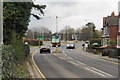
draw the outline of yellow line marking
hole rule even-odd
[[[35,63],[33,56],[36,54],[32,54],[32,60],[34,65],[38,71],[41,76],[44,80],[47,80],[41,71]]]

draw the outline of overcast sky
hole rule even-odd
[[[93,22],[95,25],[97,29],[103,28],[102,27],[102,23],[103,17],[105,17],[109,15],[114,11],[117,16],[118,14],[118,4],[119,0],[62,0],[64,1],[60,0],[36,0],[35,3],[38,4],[43,4],[47,5],[46,9],[44,10],[45,16],[44,14],[43,19],[37,20],[33,17],[31,16],[30,20],[31,20],[28,27],[30,29],[36,27],[43,27],[41,26],[47,27],[53,32],[57,31],[56,30],[56,16],[58,16],[58,28],[59,30],[64,29],[62,28],[68,25],[74,28],[75,29],[79,28],[86,24],[88,22]],[[38,12],[34,10],[32,10],[32,13],[38,14]]]

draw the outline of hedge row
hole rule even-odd
[[[25,39],[24,42],[28,42],[28,44],[34,46],[38,46],[43,44],[43,41],[38,40],[34,39]]]
[[[2,50],[2,63],[3,61],[2,65],[3,63],[2,72],[2,76],[3,80],[6,79],[10,78],[8,79],[13,78],[23,78],[24,76],[24,78],[28,76],[26,73],[27,72],[25,68],[22,67],[25,67],[21,65],[23,64],[20,64],[19,60],[18,62],[18,57],[21,57],[17,55],[15,48],[14,48],[10,45],[3,45]],[[24,51],[23,49],[24,54],[23,52],[24,55],[23,55],[25,59],[21,59],[21,62],[25,62],[25,60],[28,56],[29,54],[29,50],[30,50],[28,45],[24,45]],[[21,55],[22,57],[22,54]]]

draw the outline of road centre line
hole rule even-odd
[[[69,59],[75,60],[77,62],[83,65],[87,65],[83,63],[74,59],[69,56],[64,52],[65,55],[69,57]]]
[[[74,60],[73,58],[69,57],[69,59],[73,59]]]
[[[104,74],[112,77],[113,76],[107,73],[97,69],[93,67],[91,68],[93,69]]]
[[[105,77],[105,75],[97,72],[86,67],[85,68],[85,69],[95,73]]]
[[[65,56],[69,56],[66,54],[65,52]]]
[[[71,61],[67,61],[69,62],[76,65],[80,65],[78,64],[77,64]]]
[[[62,57],[58,57],[61,59],[66,60]]]
[[[83,65],[87,65],[81,62],[76,60],[76,62],[77,62]]]

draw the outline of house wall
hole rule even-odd
[[[117,38],[117,48],[120,48],[120,35],[118,35]]]
[[[118,26],[110,26],[109,29],[110,27],[110,31],[109,36],[110,40],[115,41],[117,44],[117,38],[118,30]]]

